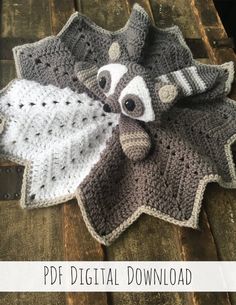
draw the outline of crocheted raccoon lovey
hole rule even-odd
[[[179,225],[196,228],[202,200],[206,185],[214,181],[225,187],[236,188],[236,175],[231,148],[236,139],[236,111],[235,102],[227,98],[233,79],[233,63],[228,63],[220,66],[204,65],[195,61],[178,28],[159,29],[153,26],[146,12],[140,6],[135,5],[126,26],[117,32],[109,32],[100,28],[79,13],[74,13],[60,33],[35,43],[14,48],[18,77],[25,79],[13,81],[0,95],[0,112],[2,119],[0,141],[1,156],[26,165],[20,205],[27,207],[47,206],[63,202],[76,196],[84,219],[92,235],[100,242],[107,245],[117,238],[143,212]]]
[[[144,159],[148,154],[151,148],[151,140],[148,134],[139,122],[155,122],[159,125],[161,122],[161,117],[162,113],[167,111],[180,98],[199,95],[205,92],[205,97],[208,101],[217,97],[222,94],[213,87],[218,83],[224,83],[228,78],[230,64],[223,65],[221,70],[215,67],[205,66],[192,66],[152,79],[152,74],[139,64],[131,62],[126,62],[123,64],[113,62],[98,69],[94,66],[91,67],[85,63],[77,64],[78,76],[79,80],[86,85],[88,89],[105,102],[103,108],[105,112],[121,113],[119,123],[120,142],[123,150],[127,157],[134,161],[138,161]],[[115,59],[119,60],[120,47],[117,41],[111,45],[110,52],[110,59],[114,61],[114,49],[116,49],[116,54]],[[227,93],[230,89],[226,86],[223,92]]]
[[[99,162],[78,189],[77,198],[92,233],[99,241],[108,244],[112,241],[143,212],[162,218],[180,225],[194,227],[198,226],[198,216],[205,187],[208,182],[217,181],[224,187],[235,187],[235,169],[231,152],[231,144],[236,140],[236,126],[235,121],[236,115],[234,102],[226,98],[231,86],[233,78],[233,64],[229,63],[219,66],[202,65],[195,62],[184,68],[153,78],[150,71],[138,63],[116,60],[98,69],[85,63],[77,63],[76,68],[78,77],[87,87],[92,92],[104,101],[103,110],[108,113],[112,112],[120,114],[118,129],[109,142]],[[96,186],[93,193],[88,192],[92,185]]]

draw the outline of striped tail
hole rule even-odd
[[[206,92],[211,92],[210,98],[214,98],[218,96],[216,95],[227,94],[229,90],[229,85],[227,81],[230,77],[231,69],[232,67],[230,62],[221,66],[211,66],[206,65],[192,66],[158,77],[157,80],[161,82],[166,83],[176,84],[181,90],[181,94],[184,96],[192,96]]]

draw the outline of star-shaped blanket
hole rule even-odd
[[[19,80],[15,80],[2,90],[0,96],[0,110],[1,122],[0,148],[1,156],[25,165],[24,179],[22,188],[21,205],[30,208],[61,203],[76,196],[85,221],[94,237],[102,243],[109,244],[144,212],[180,225],[197,228],[199,214],[204,191],[207,184],[214,181],[225,187],[236,188],[236,176],[231,147],[236,138],[236,115],[235,102],[226,97],[230,89],[233,78],[233,65],[230,63],[220,66],[201,65],[194,60],[178,28],[158,29],[154,27],[145,11],[136,4],[124,29],[116,32],[106,31],[97,26],[87,18],[77,13],[73,15],[60,33],[35,43],[17,47],[14,53]],[[158,91],[163,85],[167,88],[175,88],[179,98],[175,100],[167,89],[158,98],[168,103],[158,108],[161,112],[157,120],[142,121],[136,120],[127,121],[125,127],[120,126],[123,113],[108,113],[111,109],[107,106],[103,110],[103,105],[107,99],[115,105],[116,94],[135,87],[128,78],[140,72],[137,79],[145,80],[141,76],[143,69],[148,77],[147,83],[158,83]],[[141,160],[133,160],[126,155],[120,136],[130,128],[140,135],[145,134],[150,139],[148,155]],[[138,95],[129,94],[129,98],[116,109],[124,112],[124,104],[131,112]],[[113,76],[103,69],[112,59],[118,68]],[[123,138],[127,147],[133,147],[134,139],[125,133]],[[98,84],[105,90],[108,83],[107,79],[110,83],[110,95],[98,90]],[[98,76],[100,70],[107,77],[106,81]],[[157,89],[150,85],[151,97]],[[147,138],[136,140],[143,145]],[[150,97],[146,95],[145,104]],[[133,117],[130,111],[127,117]]]

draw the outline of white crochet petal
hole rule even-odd
[[[0,95],[0,116],[6,119],[0,139],[0,153],[2,157],[15,161],[26,166],[22,190],[21,205],[29,207],[44,206],[60,203],[74,197],[75,190],[88,174],[93,166],[99,161],[101,152],[105,149],[107,141],[112,134],[112,130],[118,123],[118,114],[105,114],[99,101],[91,99],[87,94],[77,94],[68,88],[60,89],[51,85],[43,86],[33,81],[21,80],[14,80]]]

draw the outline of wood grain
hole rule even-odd
[[[179,238],[179,242],[181,250],[181,254],[182,260],[195,261],[205,261],[210,260],[215,261],[219,260],[218,253],[215,245],[214,238],[212,235],[210,225],[208,221],[206,213],[203,208],[200,219],[200,230],[194,230],[187,228],[176,228]],[[229,295],[226,293],[209,293],[207,292],[201,293],[192,293],[193,304],[196,305],[214,304],[219,305],[230,305]],[[205,203],[203,201],[203,206]]]
[[[208,187],[204,202],[205,209],[201,214],[200,222],[201,230],[195,231],[185,228],[181,228],[144,214],[112,245],[103,249],[90,235],[84,223],[78,207],[75,201],[60,206],[32,211],[26,211],[21,209],[18,202],[0,202],[0,260],[138,260],[219,260],[236,260],[236,240],[232,237],[236,232],[235,226],[236,216],[236,191],[225,190],[215,185]],[[0,293],[0,304],[9,305],[22,304],[72,305],[76,304],[87,305],[93,304],[104,305],[128,304],[197,305],[206,305],[210,304],[223,305],[236,304],[236,294],[218,293],[111,293],[107,295],[103,293],[28,293]],[[143,5],[159,26],[179,25],[186,38],[203,38],[211,61],[215,63],[220,63],[226,60],[236,60],[232,50],[226,49],[217,50],[212,48],[211,41],[216,38],[225,38],[226,34],[217,14],[211,1],[197,0],[191,0],[191,6],[188,0],[140,0],[136,2]],[[2,0],[1,37],[13,39],[26,39],[33,40],[57,33],[74,10],[74,0],[44,0],[40,1],[32,0]],[[105,0],[75,0],[76,7],[98,24],[109,30],[117,30],[125,24],[132,6],[136,1],[130,0],[117,1]],[[0,86],[4,86],[13,78],[15,73],[12,59],[4,54],[6,60],[0,60]]]
[[[207,215],[216,246],[218,255],[221,260],[236,260],[236,243],[235,238],[233,238],[235,232],[236,212],[234,203],[236,202],[236,194],[235,190],[226,190],[215,184],[208,187],[205,197],[205,204]],[[211,63],[220,64],[229,61],[234,61],[236,64],[236,57],[234,51],[229,48],[222,48],[220,49],[212,47],[212,41],[218,39],[227,38],[227,35],[220,19],[216,11],[212,0],[207,0],[208,6],[204,5],[204,0],[192,0],[192,6],[197,20],[202,21],[201,33],[206,45]],[[232,305],[236,305],[236,294],[231,292],[229,296]],[[230,97],[236,100],[236,84],[234,83]]]
[[[18,202],[13,201],[9,202],[0,202],[0,260],[63,260],[63,250],[61,238],[62,236],[62,207],[59,206],[51,208],[39,209],[31,211],[21,209]],[[14,1],[8,0],[1,2],[1,29],[0,36],[15,39],[21,38],[36,39],[46,36],[50,34],[50,18],[48,1],[45,0],[41,1]],[[9,305],[18,305],[33,304],[38,305],[42,304],[55,305],[65,305],[65,293],[0,293],[0,304]],[[5,86],[9,81],[15,77],[15,72],[13,60],[0,60],[0,73],[1,87]]]
[[[194,17],[194,14],[192,10],[188,0],[150,0],[153,11],[154,18],[157,25],[162,27],[166,27],[176,25],[178,25],[183,33],[184,36],[188,38],[199,38],[201,37],[198,25]]]
[[[181,251],[176,230],[175,225],[168,223],[156,218],[147,215],[143,215],[110,246],[106,248],[106,256],[108,260],[142,260],[147,261],[182,260]],[[190,298],[190,294],[176,293],[113,293],[108,296],[112,304],[127,304],[125,305],[134,304],[160,304],[164,305],[175,304],[189,305],[193,304]]]
[[[29,211],[21,209],[18,202],[12,201],[8,202],[0,202],[0,215],[1,219],[0,224],[0,260],[52,260],[62,260],[63,258],[60,235],[61,229],[61,207],[48,208]],[[54,305],[56,299],[56,304],[61,305],[65,305],[65,297],[63,293],[0,293],[0,305],[29,304],[39,305],[43,304]]]
[[[11,60],[0,60],[0,89],[1,89],[7,85],[14,77],[15,79],[15,69],[14,62]]]
[[[1,37],[11,37],[18,38],[16,37],[33,38],[42,38],[51,33],[50,22],[50,12],[48,2],[48,0],[33,1],[31,0],[2,0],[1,3],[1,17],[0,21],[1,29]]]
[[[55,0],[49,0],[49,5],[51,16],[51,33],[55,35],[56,34],[60,31],[65,24],[65,23],[73,12],[75,12],[75,8],[74,1],[72,0],[59,0],[61,1]]]
[[[236,63],[236,56],[233,50],[229,48],[225,48],[221,49],[213,47],[213,41],[218,39],[227,38],[227,35],[219,16],[215,8],[213,0],[208,0],[207,2],[204,0],[191,0],[191,6],[197,22],[201,25],[200,28],[201,35],[205,43],[208,53],[210,59],[212,63],[218,64],[222,63],[226,61],[232,60]]]
[[[104,259],[104,255],[103,250],[100,244],[96,242],[87,229],[79,209],[77,202],[73,201],[63,205],[63,241],[62,245],[64,248],[64,260],[85,261],[90,261],[94,260],[98,261]],[[103,305],[107,304],[107,297],[106,293],[66,293],[66,304],[71,305],[94,305],[95,299],[97,305]]]
[[[104,256],[102,246],[94,240],[87,229],[82,217],[80,210],[76,201],[74,200],[62,205],[62,237],[61,246],[63,250],[63,259],[68,261],[99,260],[103,260]],[[56,34],[66,22],[75,9],[73,1],[60,1],[50,0],[51,18],[51,25],[53,34]],[[66,305],[93,305],[95,301],[97,305],[103,305],[107,304],[107,297],[106,293],[66,293]]]
[[[76,0],[77,5],[81,7],[83,14],[89,17],[96,23],[106,29],[112,31],[124,26],[128,18],[128,14],[127,5],[124,0],[122,1],[100,0],[79,0],[81,1]]]

